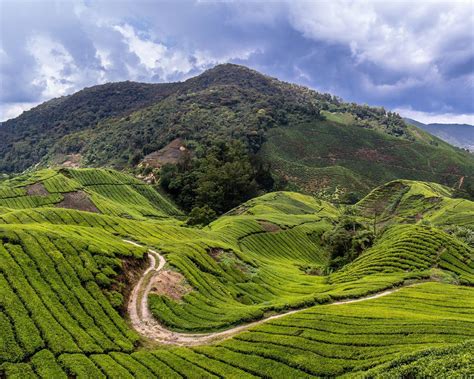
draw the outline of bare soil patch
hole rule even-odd
[[[66,156],[64,161],[62,162],[61,166],[67,168],[78,168],[81,166],[80,161],[81,163],[82,155],[80,154],[71,154]]]
[[[82,211],[94,212],[95,213],[101,213],[98,209],[89,198],[88,194],[83,191],[77,191],[73,192],[65,193],[63,195],[64,199],[59,203],[55,205],[60,208],[74,209]]]
[[[221,259],[222,255],[224,252],[224,250],[220,248],[212,248],[209,250],[209,254],[215,261],[219,262]]]
[[[135,257],[132,258],[128,257],[122,259],[122,266],[118,276],[114,279],[116,279],[111,288],[111,290],[119,291],[124,297],[124,302],[122,306],[119,310],[122,315],[126,314],[127,310],[127,306],[134,286],[139,280],[148,266],[148,260],[145,253],[143,258],[139,259]]]
[[[277,225],[268,221],[259,220],[258,222],[266,232],[276,232],[281,231],[281,228]]]
[[[174,300],[180,300],[185,294],[189,293],[193,289],[186,283],[183,275],[177,272],[168,270],[158,272],[160,273],[152,279],[151,288],[151,293],[162,295],[166,296]]]
[[[32,196],[45,196],[49,195],[49,193],[41,182],[40,182],[33,184],[26,187],[26,189],[27,195]]]
[[[145,156],[142,163],[152,167],[159,168],[166,164],[176,164],[183,155],[189,153],[187,149],[184,146],[184,142],[181,138],[177,138],[160,150],[151,153]]]

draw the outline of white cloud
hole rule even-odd
[[[33,82],[34,85],[39,85],[43,87],[42,98],[46,99],[54,97],[66,95],[75,89],[75,84],[80,81],[81,77],[72,57],[61,44],[46,36],[39,35],[32,38],[28,41],[27,48],[35,59],[36,63],[36,76]]]
[[[472,35],[472,25],[474,21],[474,2],[444,2],[438,1],[414,2],[402,1],[389,3],[384,1],[355,1],[333,0],[331,1],[293,1],[288,4],[290,23],[308,38],[347,45],[351,50],[356,60],[360,62],[369,61],[399,71],[405,70],[419,72],[425,69],[437,59],[445,54],[445,49],[457,35]]]
[[[182,48],[170,47],[160,42],[157,42],[158,38],[147,34],[141,33],[127,23],[120,25],[114,25],[112,28],[120,33],[130,52],[136,55],[147,72],[148,77],[156,75],[162,79],[167,80],[178,75],[182,79],[186,79],[195,69],[201,70],[216,64],[223,63],[237,59],[247,60],[253,54],[259,50],[255,48],[242,48],[232,51],[224,51],[219,54],[217,54],[205,49],[184,51]],[[138,78],[143,74],[138,67],[133,67],[127,63],[127,68],[129,73],[132,78]]]
[[[236,50],[230,52],[217,55],[207,50],[200,50],[196,51],[193,55],[195,62],[196,67],[202,68],[227,62],[238,59],[243,60],[248,60],[252,54],[258,53],[260,50],[256,48],[242,48],[244,49]]]
[[[156,71],[162,72],[161,77],[166,80],[169,76],[179,73],[187,73],[193,69],[193,65],[190,61],[189,56],[182,51],[170,49],[162,43],[156,42],[139,35],[132,26],[126,24],[114,26],[114,29],[121,33],[131,52],[137,56],[146,69],[153,72]]]
[[[101,65],[101,67],[105,70],[110,69],[113,65],[113,63],[111,59],[110,54],[108,51],[98,48],[96,48],[96,55],[100,61]]]
[[[0,105],[0,122],[6,121],[6,120],[14,118],[18,116],[23,112],[30,109],[35,106],[39,104],[37,103],[6,103],[8,104],[4,104]]]
[[[96,48],[96,57],[99,59],[100,63],[100,70],[99,74],[98,83],[105,83],[107,80],[107,74],[108,70],[112,69],[114,65],[109,52],[105,50],[98,48]]]
[[[474,1],[446,1],[318,0],[312,1],[284,0],[272,2],[238,1],[220,2],[195,0],[184,7],[176,2],[156,3],[148,1],[71,0],[66,2],[9,2],[3,9],[0,57],[1,96],[9,115],[19,112],[25,105],[74,92],[84,87],[111,81],[134,80],[149,82],[183,80],[213,65],[230,61],[243,63],[272,75],[332,92],[353,101],[434,111],[438,113],[457,112],[463,113],[472,111],[473,75],[469,63],[473,53]]]
[[[426,124],[435,123],[446,123],[467,124],[474,125],[474,114],[464,114],[442,113],[437,114],[418,111],[408,108],[398,108],[393,110],[398,113],[402,116],[416,120]]]
[[[154,69],[160,62],[167,53],[167,48],[162,44],[142,39],[138,36],[132,26],[126,24],[122,26],[117,25],[113,28],[121,33],[128,45],[131,52],[135,53],[143,64],[149,69]]]
[[[349,2],[337,1],[323,2],[320,1],[316,2],[291,2],[289,6],[289,17],[293,25],[308,37],[333,42],[353,43],[355,49],[358,42],[367,38],[377,19],[374,9],[366,2]]]

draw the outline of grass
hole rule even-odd
[[[374,209],[383,209],[377,221],[378,236],[374,245],[345,267],[327,276],[320,275],[330,258],[320,236],[336,222],[342,209],[325,201],[292,192],[271,193],[244,203],[203,229],[188,227],[171,215],[180,213],[151,187],[125,175],[108,170],[46,171],[2,182],[0,200],[15,199],[19,205],[15,207],[3,206],[0,216],[0,374],[9,377],[219,377],[240,378],[245,377],[374,376],[429,375],[439,369],[445,376],[469,372],[472,355],[474,300],[474,268],[472,247],[459,238],[444,231],[446,226],[474,224],[473,202],[451,198],[449,189],[439,185],[405,180],[393,182],[376,189],[353,208],[361,222],[371,223]],[[151,312],[167,327],[178,331],[205,332],[224,329],[289,309],[308,308],[300,312],[268,322],[220,343],[194,348],[167,348],[142,342],[126,321],[123,304],[131,278],[126,275],[132,267],[139,268],[146,250],[123,242],[125,238],[157,250],[167,258],[168,269],[180,272],[193,289],[177,302],[163,295],[149,295]],[[94,213],[56,207],[56,202],[37,203],[35,199],[84,190],[101,213]],[[404,288],[386,297],[345,305],[328,305],[334,301],[362,296],[417,282],[422,284]],[[41,182],[50,195],[28,195],[27,186]]]

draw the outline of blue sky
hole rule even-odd
[[[52,98],[72,93],[84,87],[111,81],[129,80],[151,82],[184,80],[220,63],[231,62],[242,64],[283,80],[294,82],[337,95],[348,101],[383,106],[424,122],[466,122],[474,124],[474,1],[295,1],[220,1],[82,0],[44,1],[0,0],[1,41],[0,52],[0,120],[6,120],[37,104]]]

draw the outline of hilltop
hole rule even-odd
[[[237,201],[243,201],[260,192],[278,189],[293,189],[344,202],[349,195],[356,199],[360,198],[376,185],[398,178],[433,181],[453,187],[460,184],[469,191],[473,188],[471,175],[474,164],[474,157],[403,121],[399,115],[382,109],[345,102],[333,95],[320,93],[301,86],[283,82],[242,66],[227,64],[217,66],[187,81],[167,84],[148,84],[128,82],[106,84],[85,89],[75,94],[47,102],[0,126],[0,172],[19,172],[34,166],[60,165],[143,170],[145,166],[160,167],[166,163],[173,165],[184,159],[197,160],[208,159],[207,152],[219,150],[228,141],[238,141],[243,147],[244,162],[233,162],[252,172]],[[185,172],[171,178],[174,183],[182,183],[192,177],[194,183],[199,175],[200,163],[186,166]],[[195,200],[200,189],[192,188],[187,199],[176,199],[187,209],[201,204]],[[258,179],[272,175],[269,179],[259,183]],[[222,153],[215,153],[215,159],[220,160]]]
[[[452,189],[435,183],[404,180],[393,181],[374,189],[354,206],[340,206],[306,195],[285,191],[271,192],[245,202],[205,227],[189,227],[176,207],[153,187],[123,173],[107,169],[48,169],[17,176],[0,183],[0,323],[2,330],[0,349],[0,376],[23,377],[255,377],[384,376],[386,372],[395,375],[427,375],[432,369],[449,376],[472,372],[474,253],[473,227],[474,202],[452,198]],[[208,340],[188,333],[212,333],[218,331],[231,331]],[[140,324],[149,317],[153,322]]]

